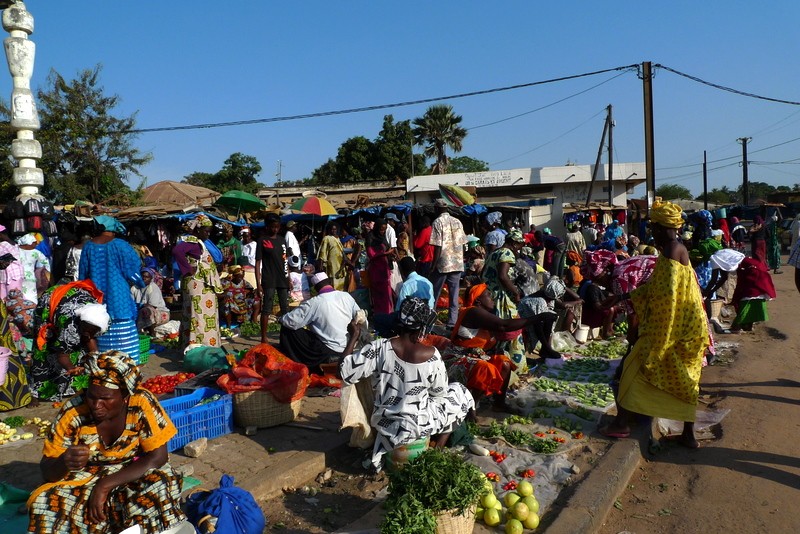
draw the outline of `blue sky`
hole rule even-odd
[[[774,98],[800,101],[797,27],[800,3],[792,1],[761,3],[738,1],[678,2],[383,2],[155,1],[131,2],[84,0],[80,2],[29,0],[26,5],[35,17],[37,54],[33,88],[43,84],[51,68],[72,79],[79,70],[103,64],[102,86],[122,98],[120,114],[138,113],[138,127],[147,128],[256,119],[391,103],[515,85],[650,61],[726,86]],[[594,163],[607,104],[613,105],[615,161],[644,161],[641,81],[630,72],[605,74],[495,94],[448,100],[470,130],[461,154],[485,160],[494,169]],[[656,183],[679,183],[700,194],[702,152],[707,149],[711,168],[709,188],[741,184],[739,137],[750,137],[750,180],[790,186],[800,182],[800,162],[776,164],[800,157],[800,106],[772,103],[719,91],[659,69],[654,80]],[[345,139],[359,134],[374,139],[387,112],[400,121],[423,115],[427,104],[382,111],[227,128],[141,134],[136,143],[155,157],[143,171],[150,183],[165,179],[177,180],[194,171],[215,172],[233,151],[256,156],[264,169],[258,180],[273,184],[278,159],[283,162],[283,179],[301,179],[332,156]],[[545,106],[550,107],[490,126],[474,128]],[[5,68],[2,82],[10,95],[11,80]]]

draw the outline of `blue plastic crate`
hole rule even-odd
[[[233,409],[232,396],[214,388],[200,388],[190,394],[180,396],[160,402],[178,431],[177,435],[168,442],[168,451],[172,452],[201,437],[214,438],[233,432]],[[221,395],[220,399],[198,406],[199,402],[215,395]]]

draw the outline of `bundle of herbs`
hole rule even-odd
[[[390,473],[389,480],[387,506],[388,510],[381,528],[382,534],[434,534],[436,530],[436,515],[443,512],[453,511],[457,515],[462,515],[477,503],[484,489],[485,476],[477,467],[467,462],[460,453],[436,448],[432,448],[423,452],[401,469]]]

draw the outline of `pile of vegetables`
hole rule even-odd
[[[389,473],[387,512],[380,531],[384,534],[434,534],[436,530],[436,513],[454,510],[456,514],[461,514],[477,503],[485,489],[484,483],[485,477],[479,469],[465,460],[462,455],[454,451],[436,448],[426,450],[412,460],[402,469]]]
[[[182,372],[172,375],[159,375],[146,380],[142,383],[142,387],[157,395],[168,393],[173,393],[176,386],[194,377],[196,373],[187,373]]]
[[[558,379],[541,377],[531,383],[531,387],[539,391],[556,393],[574,398],[583,405],[588,406],[605,407],[614,402],[614,395],[610,386],[605,383],[593,383],[587,384],[563,381]]]
[[[629,348],[627,342],[613,340],[608,341],[592,341],[575,350],[576,353],[586,356],[610,359],[617,359],[623,357]]]
[[[514,424],[531,424],[535,421],[531,419],[516,415],[512,415],[505,419],[501,425],[496,421],[492,421],[488,427],[484,429],[473,423],[468,424],[468,430],[475,436],[486,438],[501,438],[511,445],[517,447],[529,447],[533,452],[549,454],[557,451],[559,442],[564,444],[565,440],[552,431],[553,436],[547,439],[543,433],[539,436],[520,429],[510,428],[509,425]]]
[[[557,378],[560,380],[596,383],[601,383],[608,382],[610,378],[606,373],[610,366],[607,360],[593,357],[586,357],[566,360],[560,368],[547,368],[546,372],[547,376]]]
[[[247,337],[251,337],[260,336],[261,332],[261,328],[259,324],[255,322],[249,321],[241,324],[239,328],[240,335]]]

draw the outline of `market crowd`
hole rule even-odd
[[[647,222],[627,232],[626,213],[571,213],[560,236],[549,228],[523,227],[514,215],[496,211],[468,216],[441,200],[411,212],[385,210],[382,216],[334,218],[324,223],[284,219],[273,213],[249,227],[196,213],[183,217],[180,226],[157,223],[129,227],[109,215],[95,216],[90,224],[61,231],[56,240],[31,232],[14,237],[0,224],[0,354],[9,364],[0,396],[0,411],[14,410],[36,399],[65,402],[46,442],[41,469],[47,482],[30,500],[32,532],[50,532],[77,523],[99,533],[107,525],[148,524],[156,531],[175,524],[184,517],[176,503],[175,476],[167,461],[166,444],[176,431],[154,396],[140,387],[140,338],[172,339],[180,348],[219,347],[230,337],[260,331],[260,342],[269,343],[271,331],[278,351],[317,374],[333,372],[349,385],[368,378],[374,390],[374,408],[370,416],[378,435],[370,463],[379,470],[387,452],[422,439],[441,446],[485,398],[498,410],[510,410],[505,398],[510,385],[544,359],[561,357],[555,332],[606,338],[620,336],[615,325],[627,320],[630,349],[616,377],[618,417],[600,432],[617,439],[629,435],[634,413],[686,421],[681,443],[696,448],[693,426],[701,369],[714,356],[713,335],[731,335],[768,320],[767,302],[776,296],[770,275],[782,273],[777,216],[754,217],[751,225],[704,210],[688,215],[673,203],[656,201]],[[792,226],[791,266],[800,267],[800,217]],[[723,300],[736,312],[730,325],[724,325],[717,312]],[[130,451],[142,453],[134,463]]]

